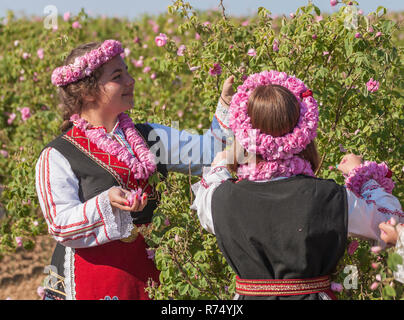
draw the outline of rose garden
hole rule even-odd
[[[310,3],[287,16],[274,16],[268,8],[259,8],[257,15],[241,18],[229,16],[221,1],[218,10],[197,12],[185,1],[177,0],[168,7],[168,13],[157,16],[144,16],[133,21],[122,19],[90,16],[83,10],[76,16],[66,13],[51,27],[45,29],[43,18],[15,18],[11,11],[0,26],[0,183],[2,190],[0,198],[0,257],[13,254],[18,247],[32,251],[37,236],[47,234],[47,226],[38,203],[35,187],[35,164],[43,147],[57,135],[62,122],[55,88],[50,80],[53,67],[60,65],[66,53],[80,44],[99,39],[118,39],[125,47],[124,58],[130,73],[136,81],[134,107],[129,114],[135,123],[149,122],[170,125],[177,123],[180,129],[202,132],[210,126],[224,80],[233,74],[236,88],[251,74],[267,70],[278,70],[294,75],[309,84],[319,105],[319,128],[316,140],[321,158],[321,167],[316,173],[319,178],[332,179],[343,185],[344,180],[335,167],[346,152],[364,155],[364,159],[387,163],[395,185],[392,193],[404,204],[404,33],[403,29],[404,13],[388,12],[383,6],[366,16],[356,1],[331,1],[330,6],[338,6],[338,10],[329,16]],[[153,216],[153,223],[143,230],[149,248],[148,254],[161,272],[159,285],[150,282],[147,293],[154,299],[232,299],[235,291],[234,274],[219,250],[215,238],[200,226],[196,213],[190,209],[194,197],[190,186],[200,178],[171,172],[164,181],[155,176],[150,181],[160,193],[160,203]],[[332,288],[340,299],[365,300],[404,299],[404,285],[394,279],[393,273],[403,261],[393,247],[381,248],[372,242],[349,237],[347,250],[332,278]],[[394,213],[402,217],[403,211]]]

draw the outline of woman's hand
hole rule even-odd
[[[231,100],[235,92],[232,85],[233,85],[234,81],[234,76],[230,76],[230,77],[226,79],[223,85],[223,86],[220,98],[220,102],[223,106],[228,107],[229,107]]]
[[[337,167],[339,171],[340,171],[345,175],[349,175],[349,172],[355,168],[361,165],[363,161],[362,156],[358,156],[354,154],[346,154],[342,159],[340,163]]]
[[[132,206],[127,198],[132,192],[117,187],[113,187],[109,190],[108,194],[111,205],[112,206],[125,211],[138,212],[142,211],[147,204],[147,194],[145,193],[140,197],[136,196],[133,201]]]
[[[380,236],[383,241],[387,244],[390,244],[395,245],[397,241],[398,237],[398,231],[396,227],[390,223],[382,222],[384,223],[379,224],[379,229],[381,230],[381,234]]]

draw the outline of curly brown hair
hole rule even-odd
[[[63,121],[61,127],[61,131],[64,132],[68,130],[72,125],[70,118],[73,114],[80,114],[85,106],[85,102],[84,98],[87,96],[92,96],[96,98],[100,92],[100,88],[98,82],[103,73],[103,65],[101,67],[95,70],[91,75],[65,86],[59,87],[58,94],[61,105],[61,109]],[[74,63],[75,59],[101,46],[103,42],[92,42],[81,45],[73,50],[64,61],[64,65],[66,65]]]

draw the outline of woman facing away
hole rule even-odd
[[[123,50],[120,41],[107,40],[102,43],[90,43],[82,45],[72,51],[63,65],[52,72],[52,83],[58,87],[63,110],[62,134],[47,145],[43,150],[36,165],[36,188],[41,208],[48,225],[49,233],[56,239],[57,243],[52,259],[51,280],[46,288],[46,299],[149,299],[145,289],[149,280],[158,281],[158,271],[146,252],[146,244],[138,228],[151,222],[153,212],[157,205],[157,193],[153,186],[149,185],[148,180],[153,174],[160,173],[166,175],[168,170],[199,175],[204,161],[212,162],[215,151],[222,150],[227,129],[221,125],[227,122],[226,108],[219,104],[210,129],[202,136],[191,134],[157,124],[134,124],[125,112],[133,107],[135,81],[130,75],[121,54]],[[231,80],[224,85],[222,96],[226,97],[226,88],[231,88]],[[191,156],[187,157],[191,149]]]
[[[399,202],[391,193],[394,185],[391,179],[391,172],[384,163],[362,162],[362,158],[352,154],[344,156],[338,168],[346,177],[346,187],[339,185],[332,180],[316,178],[314,174],[319,165],[319,159],[314,140],[318,124],[318,112],[317,103],[303,82],[282,72],[266,71],[249,76],[232,98],[229,110],[229,122],[236,139],[233,147],[217,154],[210,168],[204,168],[203,179],[192,187],[196,197],[191,208],[196,210],[202,226],[208,231],[216,235],[219,248],[236,274],[236,290],[239,299],[336,299],[330,288],[330,277],[344,253],[348,235],[359,236],[367,239],[380,240],[378,226],[392,217],[403,221],[404,215]],[[236,172],[238,180],[232,179],[231,170]],[[246,154],[248,161],[239,161]]]

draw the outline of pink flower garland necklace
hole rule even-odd
[[[305,149],[310,142],[317,136],[318,116],[318,109],[316,100],[313,98],[312,93],[301,80],[295,77],[289,76],[285,73],[272,70],[266,71],[249,76],[242,85],[238,87],[237,92],[233,97],[229,109],[229,125],[241,145],[249,152],[262,155],[264,161],[257,163],[240,165],[238,169],[238,175],[240,179],[257,180],[269,180],[276,177],[288,177],[299,174],[314,176],[313,171],[309,162],[296,155]],[[260,132],[260,130],[252,127],[251,120],[248,114],[248,98],[255,88],[267,85],[280,85],[288,89],[293,93],[300,103],[300,115],[298,123],[292,132],[280,137],[276,137]]]
[[[137,158],[132,155],[126,147],[121,145],[116,141],[109,138],[104,128],[95,128],[84,119],[80,118],[78,114],[74,114],[70,119],[79,130],[83,131],[86,137],[99,148],[103,151],[114,156],[119,160],[126,164],[133,174],[135,179],[144,180],[149,178],[156,171],[156,161],[154,156],[150,151],[143,139],[138,133],[130,117],[124,113],[121,113],[118,117],[120,127],[123,131],[128,142],[134,152],[137,156]]]

